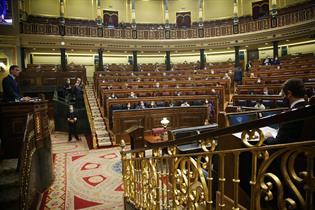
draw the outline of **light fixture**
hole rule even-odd
[[[161,125],[162,125],[164,129],[164,133],[162,134],[162,138],[163,140],[167,140],[168,138],[167,127],[170,122],[166,117],[163,117],[162,121],[161,119]]]
[[[2,62],[0,62],[0,72],[4,72],[5,71],[6,65]]]
[[[61,41],[61,44],[62,46],[66,44],[65,43],[64,41]]]

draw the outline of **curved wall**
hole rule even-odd
[[[141,23],[165,23],[163,0],[136,0],[136,22]],[[65,0],[65,17],[68,18],[89,19],[94,20],[96,17],[97,0]],[[203,4],[204,12],[203,11],[204,20],[208,20],[230,18],[233,16],[233,4],[234,0],[204,0]],[[59,1],[55,0],[25,0],[26,11],[31,15],[46,16],[59,16]],[[169,23],[176,23],[176,12],[187,11],[191,11],[192,22],[198,22],[198,16],[199,12],[198,5],[198,0],[169,0]],[[101,0],[101,10],[114,10],[119,12],[119,22],[131,22],[131,0]],[[258,1],[260,0],[238,0],[238,8],[239,16],[251,15],[251,8],[252,2]],[[308,0],[277,0],[278,7],[281,8],[307,1]],[[271,5],[272,0],[269,0]]]

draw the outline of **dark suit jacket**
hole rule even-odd
[[[2,83],[3,89],[3,93],[4,101],[15,101],[15,99],[20,100],[22,98],[17,82],[9,75],[3,79]]]
[[[273,144],[277,144],[290,143],[298,141],[301,138],[304,126],[304,121],[294,121],[296,122],[282,123],[280,124],[278,132],[276,138],[270,138],[266,139],[265,143],[269,145]],[[297,109],[305,107],[306,103],[304,102],[300,102],[296,104],[289,110],[296,109]]]

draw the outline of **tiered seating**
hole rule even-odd
[[[170,71],[163,70],[163,65],[151,64],[141,65],[140,71],[135,72],[126,70],[122,65],[112,65],[108,66],[107,71],[100,71],[94,73],[95,89],[101,109],[102,113],[105,118],[107,126],[114,142],[118,143],[123,137],[124,131],[133,125],[141,125],[146,130],[156,127],[160,127],[160,120],[164,117],[168,116],[171,120],[173,128],[196,126],[202,125],[206,119],[211,122],[217,122],[217,114],[219,110],[224,110],[225,101],[229,101],[231,83],[230,79],[222,79],[227,72],[233,78],[231,63],[222,63],[209,65],[209,69],[201,70],[195,70],[196,63],[189,64],[176,64],[174,68]],[[189,107],[184,107],[186,101]],[[220,69],[221,65],[225,68]]]
[[[243,79],[243,84],[237,86],[236,91],[237,94],[233,96],[233,101],[234,105],[239,106],[254,106],[256,102],[261,99],[266,108],[273,108],[278,107],[282,105],[282,100],[283,96],[279,95],[281,88],[282,84],[287,80],[291,78],[299,78],[303,80],[305,84],[306,90],[308,97],[314,95],[315,85],[315,55],[311,53],[307,54],[291,55],[281,58],[281,65],[267,65],[269,66],[261,65],[263,61],[254,61],[252,69],[247,73]]]

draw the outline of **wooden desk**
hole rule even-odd
[[[209,108],[205,105],[201,105],[201,106],[181,107],[150,108],[146,109],[126,110],[114,110],[112,118],[112,125],[109,131],[113,133],[113,139],[116,144],[120,144],[120,142],[126,130],[135,125],[142,126],[145,131],[150,130],[153,128],[159,127],[161,124],[160,122],[163,117],[166,117],[170,120],[169,129],[174,129],[195,126],[199,126],[204,124],[205,119],[209,119]]]

